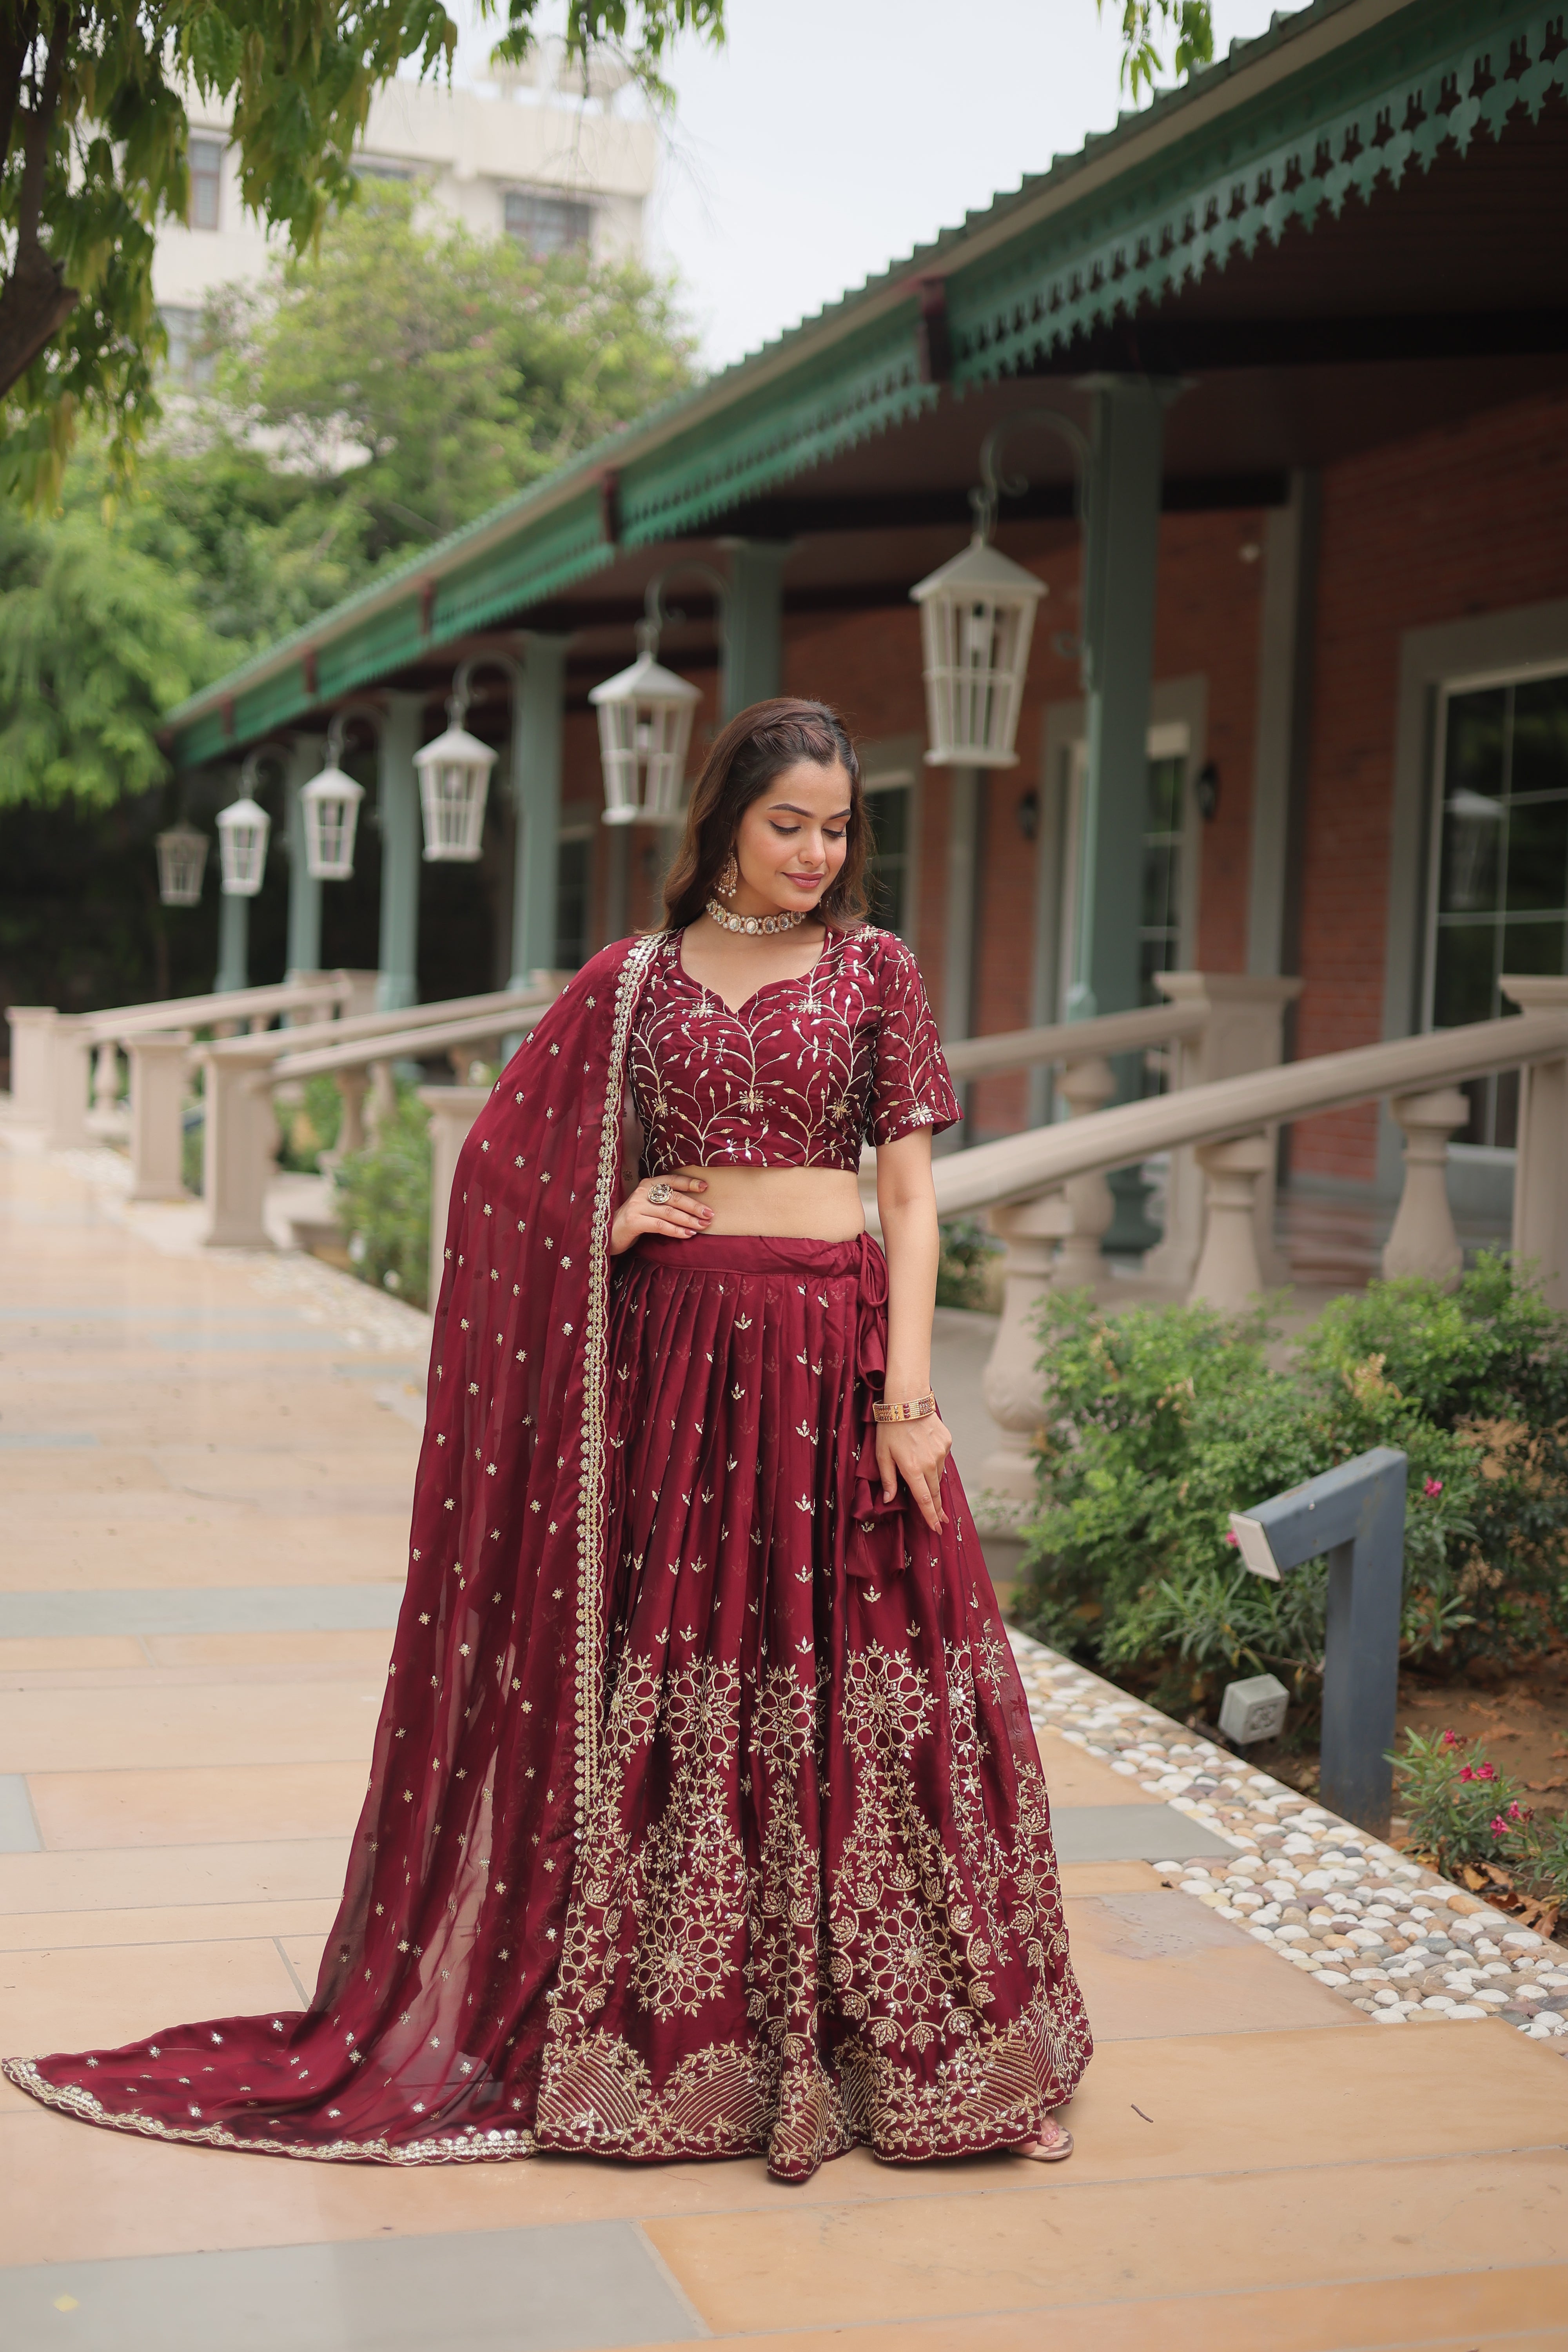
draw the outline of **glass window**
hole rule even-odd
[[[558,846],[555,963],[558,970],[578,970],[588,959],[588,928],[592,863],[592,838],[585,835],[563,835]]]
[[[1149,761],[1147,828],[1144,835],[1140,940],[1141,1002],[1151,1006],[1163,1002],[1152,981],[1155,973],[1177,968],[1180,961],[1182,864],[1186,764],[1184,754]]]
[[[503,194],[504,230],[541,260],[572,247],[585,247],[591,241],[592,206],[584,201],[511,189]]]
[[[189,203],[189,225],[195,229],[213,231],[219,229],[223,142],[214,139],[193,137],[188,141]]]
[[[867,873],[870,920],[909,940],[913,913],[910,890],[910,877],[913,787],[907,782],[878,784],[873,781],[867,789],[866,804],[872,833]]]
[[[1430,989],[1430,1022],[1439,1028],[1494,1018],[1510,1012],[1498,985],[1502,973],[1568,974],[1568,673],[1552,677],[1451,693],[1447,699],[1440,745],[1441,797]],[[1508,1148],[1514,1144],[1517,1085],[1512,1076],[1470,1083],[1471,1120],[1461,1140]]]
[[[353,158],[353,169],[356,178],[374,182],[408,184],[414,177],[413,166],[404,163],[360,155]]]

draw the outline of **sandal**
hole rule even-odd
[[[1045,2129],[1051,2136],[1048,2139],[1043,2135],[1031,2141],[1016,2144],[1014,2152],[1033,2162],[1052,2163],[1065,2160],[1073,2153],[1073,2136],[1062,2126],[1047,2117]]]

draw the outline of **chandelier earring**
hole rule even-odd
[[[715,878],[713,887],[718,895],[727,899],[733,898],[739,886],[740,877],[737,858],[732,849]]]

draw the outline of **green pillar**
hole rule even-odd
[[[290,977],[321,970],[321,882],[309,872],[306,849],[304,814],[300,796],[302,787],[321,772],[324,761],[324,744],[321,738],[296,738],[289,750],[284,772],[285,829],[289,866],[289,883],[286,976]]]
[[[516,834],[510,988],[524,986],[531,971],[553,967],[556,954],[557,876],[562,782],[566,637],[530,634],[523,645],[511,733],[511,789],[516,814]]]
[[[786,543],[730,540],[722,542],[729,553],[731,583],[725,605],[722,688],[723,713],[726,721],[753,703],[782,693],[783,669],[782,615],[784,567],[793,549]]]
[[[1162,470],[1163,414],[1170,388],[1155,379],[1098,379],[1093,391],[1092,459],[1085,526],[1083,614],[1088,698],[1087,766],[1074,974],[1066,1013],[1071,1021],[1130,1010],[1139,1003],[1139,933],[1142,884],[1142,843],[1147,825],[1147,738],[1150,716]]]
[[[388,694],[378,742],[377,812],[382,834],[382,877],[376,1010],[395,1012],[418,1003],[417,971],[418,907],[423,840],[414,754],[419,747],[424,707],[422,697],[405,693]]]
[[[248,987],[248,919],[250,901],[247,897],[220,893],[219,960],[214,992],[225,993],[242,991]]]

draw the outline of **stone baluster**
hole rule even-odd
[[[1521,1070],[1511,1246],[1516,1259],[1542,1279],[1548,1302],[1560,1311],[1568,1309],[1568,1056],[1529,1064]],[[1568,977],[1503,975],[1501,992],[1525,1011],[1568,1011]]]
[[[120,1097],[120,1047],[117,1040],[104,1037],[98,1042],[94,1054],[92,1081],[93,1113],[101,1131],[114,1121],[118,1113]]]
[[[1098,1171],[1069,1179],[1062,1188],[1070,1219],[1054,1269],[1052,1286],[1058,1290],[1097,1286],[1105,1273],[1100,1244],[1115,1215],[1115,1199],[1104,1171]],[[1075,1118],[1093,1114],[1105,1107],[1116,1094],[1116,1080],[1107,1059],[1096,1056],[1064,1066],[1056,1087]]]
[[[451,1192],[458,1157],[476,1118],[490,1097],[492,1089],[485,1086],[421,1087],[418,1097],[429,1111],[432,1178],[427,1304],[433,1314],[438,1298],[445,1260],[445,1239]]]
[[[92,1141],[88,1121],[91,1041],[84,1016],[61,1016],[54,1025],[50,1038],[51,1084],[48,1122],[45,1140],[50,1149],[83,1149]]]
[[[1010,1515],[1033,1504],[1036,1474],[1030,1450],[1044,1413],[1039,1362],[1042,1344],[1037,1326],[1040,1307],[1053,1285],[1057,1248],[1071,1234],[1072,1212],[1064,1191],[1059,1188],[1026,1202],[989,1211],[986,1223],[1005,1246],[1002,1309],[996,1336],[983,1378],[983,1398],[987,1410],[1003,1433],[1001,1444],[980,1462],[976,1495],[995,1496]]]
[[[53,1090],[53,1038],[61,1017],[55,1007],[11,1006],[6,1013],[10,1033],[10,1100],[13,1118],[43,1129],[50,1123]]]
[[[1202,1032],[1172,1045],[1167,1088],[1171,1092],[1278,1066],[1281,1060],[1284,1013],[1302,990],[1300,979],[1195,972],[1166,972],[1154,975],[1155,987],[1173,1003],[1200,1009],[1206,1015]],[[1205,1181],[1193,1150],[1183,1146],[1169,1155],[1164,1233],[1161,1243],[1143,1257],[1142,1277],[1184,1287],[1191,1282],[1202,1247]],[[1272,1164],[1260,1179],[1255,1195],[1258,1255],[1267,1280],[1276,1285],[1288,1279],[1288,1270],[1273,1245],[1274,1174]]]
[[[362,1068],[339,1070],[334,1076],[341,1104],[340,1126],[333,1156],[336,1161],[347,1154],[361,1151],[367,1146],[363,1108],[369,1079],[367,1069]]]
[[[1255,1214],[1258,1186],[1274,1166],[1274,1143],[1270,1133],[1260,1130],[1230,1140],[1196,1146],[1195,1158],[1206,1179],[1206,1222],[1203,1245],[1189,1293],[1190,1303],[1205,1304],[1225,1314],[1240,1313],[1265,1286],[1259,1258]]]
[[[1404,1134],[1405,1181],[1395,1219],[1382,1255],[1382,1273],[1385,1278],[1411,1276],[1431,1279],[1447,1289],[1455,1286],[1462,1271],[1463,1253],[1457,1235],[1447,1192],[1447,1175],[1449,1137],[1468,1122],[1470,1105],[1456,1087],[1394,1098],[1390,1108]]]
[[[131,1150],[132,1183],[130,1198],[136,1201],[179,1200],[185,1196],[183,1169],[184,1113],[190,1032],[141,1034],[126,1041],[131,1070]]]
[[[368,1065],[369,1101],[366,1121],[371,1140],[378,1148],[389,1134],[395,1120],[397,1101],[395,1077],[391,1063],[382,1058]]]
[[[980,1464],[978,1491],[991,1496],[1009,1512],[1033,1506],[1036,1475],[1031,1449],[1044,1412],[1037,1315],[1048,1291],[1096,1286],[1102,1273],[1100,1242],[1114,1215],[1114,1199],[1103,1171],[1073,1178],[1029,1201],[994,1209],[987,1215],[988,1227],[1005,1245],[1002,1310],[995,1341],[982,1382],[986,1409],[1003,1432],[1002,1443]],[[1115,1076],[1103,1057],[1089,1057],[1065,1067],[1057,1088],[1075,1117],[1091,1115],[1115,1095]]]
[[[273,1173],[278,1135],[266,1072],[253,1061],[205,1054],[202,1055],[205,1074],[204,1190],[208,1214],[204,1242],[210,1246],[235,1246],[268,1250],[274,1246],[265,1221],[266,1194]]]

